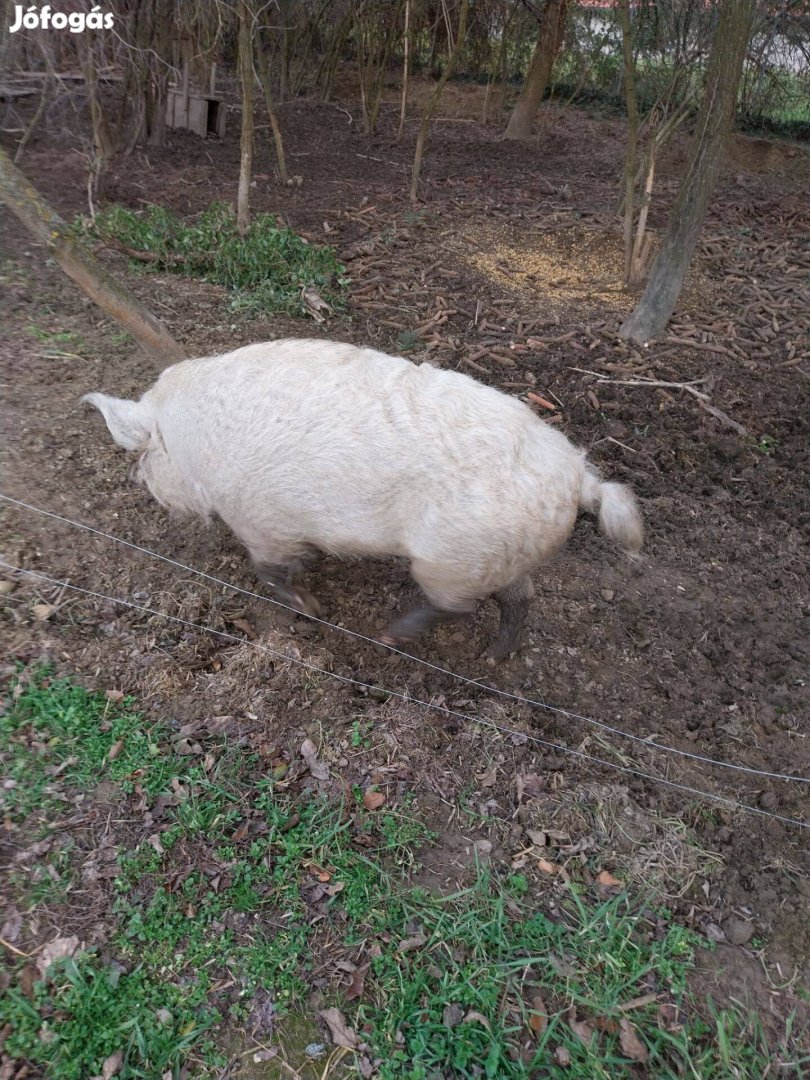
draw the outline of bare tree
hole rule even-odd
[[[397,135],[398,141],[402,136],[406,118],[409,66],[410,34],[410,22],[411,0],[405,0],[405,8],[403,38],[403,70],[401,96],[400,117]]]
[[[238,59],[242,104],[241,144],[240,167],[237,200],[237,227],[240,235],[244,236],[250,225],[249,197],[252,169],[254,137],[253,99],[253,47],[254,15],[247,0],[240,0],[238,11],[239,26],[238,41]]]
[[[261,41],[257,39],[256,46],[256,56],[258,64],[258,77],[263,90],[275,147],[280,181],[284,184],[288,183],[288,173],[281,131],[274,108],[272,90],[270,63],[270,48],[264,48]]]
[[[146,351],[159,360],[162,366],[185,358],[185,351],[174,339],[163,324],[120,284],[110,277],[76,238],[66,223],[41,197],[4,151],[0,148],[0,199],[44,247],[68,276],[109,315],[125,328]]]
[[[552,69],[562,41],[569,0],[546,0],[542,7],[537,9],[534,4],[526,4],[537,15],[539,26],[537,39],[529,68],[505,133],[505,138],[518,140],[531,138],[534,121],[551,77]]]
[[[467,19],[469,0],[460,0],[457,28],[454,43],[450,44],[449,52],[445,66],[434,90],[426,106],[417,139],[413,165],[410,198],[412,202],[416,201],[424,147],[430,123],[440,102],[445,84],[454,70],[463,49],[466,35]],[[447,15],[446,0],[442,1]],[[447,20],[449,34],[449,16]]]
[[[636,308],[621,329],[621,337],[641,343],[656,339],[663,332],[676,305],[695,251],[711,197],[719,175],[726,140],[734,115],[745,52],[751,29],[755,0],[722,0],[709,61],[703,100],[696,124],[688,170],[680,188],[660,252],[654,263],[645,289]]]

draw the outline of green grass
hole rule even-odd
[[[18,782],[2,792],[9,822],[59,839],[50,856],[60,890],[49,873],[11,881],[20,910],[30,911],[46,899],[51,913],[70,910],[81,854],[59,830],[59,818],[75,811],[72,797],[92,793],[102,779],[118,785],[123,802],[117,817],[134,819],[135,800],[172,796],[155,834],[123,834],[117,847],[117,877],[109,882],[104,915],[111,929],[103,948],[88,948],[58,962],[28,995],[15,979],[0,997],[0,1017],[11,1026],[4,1049],[14,1060],[42,1068],[55,1080],[77,1080],[101,1074],[105,1060],[120,1052],[122,1080],[177,1075],[185,1063],[198,1076],[217,1076],[227,1061],[222,1049],[235,1025],[247,1022],[255,991],[270,993],[279,1017],[305,1009],[311,975],[330,969],[341,955],[370,963],[361,1000],[341,1007],[379,1065],[381,1080],[496,1077],[580,1080],[645,1076],[716,1080],[761,1077],[774,1056],[755,1017],[740,1012],[696,1011],[688,999],[687,980],[698,939],[670,918],[622,895],[602,903],[570,886],[556,894],[552,912],[537,903],[532,880],[521,874],[498,875],[479,868],[471,888],[445,898],[408,885],[404,875],[419,848],[432,839],[408,803],[367,813],[358,788],[339,801],[281,790],[277,778],[284,770],[227,741],[210,741],[207,763],[173,752],[168,725],[146,723],[129,701],[113,702],[62,680],[40,677],[13,692],[0,725],[2,768]],[[648,1061],[634,1065],[621,1045],[621,1020],[629,1021]],[[660,1004],[677,1011],[677,1024],[662,1017]]]
[[[115,204],[102,210],[91,223],[79,218],[74,226],[78,232],[114,246],[129,248],[154,257],[150,264],[136,260],[138,266],[195,276],[225,286],[233,292],[233,309],[259,313],[285,312],[297,315],[304,313],[301,297],[302,287],[313,286],[323,299],[338,309],[344,306],[347,280],[345,267],[338,262],[334,249],[326,245],[311,244],[268,214],[254,215],[246,235],[239,236],[233,211],[227,204],[215,203],[192,222],[184,221],[162,206],[152,205],[140,213]]]

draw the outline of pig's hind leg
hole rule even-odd
[[[469,596],[467,583],[448,581],[445,568],[415,559],[411,566],[412,575],[425,592],[429,601],[428,605],[412,609],[393,622],[379,639],[382,643],[393,646],[411,641],[442,623],[467,617],[474,609],[477,599]]]
[[[534,591],[531,579],[526,575],[505,586],[494,594],[500,608],[500,624],[497,637],[482,655],[482,659],[490,659],[497,662],[504,659],[517,649],[525,620]]]

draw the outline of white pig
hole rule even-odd
[[[502,610],[499,634],[485,655],[500,659],[515,650],[533,591],[530,575],[567,542],[580,507],[597,515],[603,532],[631,553],[640,550],[644,530],[635,498],[626,486],[604,482],[562,433],[540,420],[528,406],[465,375],[344,343],[291,339],[252,345],[224,355],[182,362],[168,368],[137,403],[92,392],[82,399],[99,408],[117,445],[141,454],[132,472],[169,511],[206,518],[218,514],[247,548],[257,571],[279,601],[312,615],[320,611],[317,600],[294,581],[303,557],[314,549],[338,556],[401,556],[430,603],[397,619],[381,639],[389,645],[408,641],[440,622],[470,613],[479,599],[494,594]]]

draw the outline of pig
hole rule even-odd
[[[184,361],[167,368],[138,402],[94,392],[81,398],[100,410],[117,445],[140,454],[129,475],[173,514],[209,519],[216,514],[247,548],[257,574],[278,601],[310,616],[320,614],[319,602],[299,583],[302,560],[315,551],[342,557],[403,557],[428,601],[398,618],[378,640],[395,647],[446,621],[469,615],[480,599],[494,595],[500,608],[500,628],[485,656],[499,661],[516,650],[533,592],[531,574],[559,550],[571,534],[580,507],[597,516],[600,530],[629,553],[638,553],[643,541],[642,517],[630,488],[602,480],[581,450],[519,400],[462,374],[345,343],[290,339],[250,345],[224,355]]]

